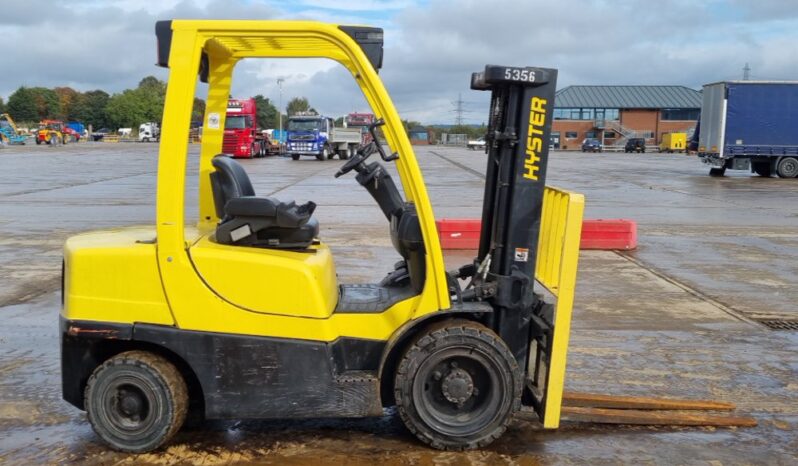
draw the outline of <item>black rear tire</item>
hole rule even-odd
[[[95,369],[87,383],[85,391],[85,405],[88,418],[96,434],[112,448],[123,452],[140,453],[155,450],[169,440],[183,425],[188,408],[188,392],[186,384],[179,371],[167,360],[161,356],[145,351],[129,351],[114,356]]]
[[[777,173],[779,177],[784,178],[794,178],[798,176],[798,159],[791,157],[783,157],[779,162],[777,168]]]
[[[399,414],[407,428],[423,442],[441,450],[462,450],[484,447],[502,435],[515,412],[520,408],[522,375],[514,357],[503,341],[491,330],[478,323],[466,320],[450,320],[433,325],[420,333],[408,348],[399,362],[394,382],[394,394]]]
[[[715,177],[723,177],[725,174],[726,168],[718,168],[714,167],[710,169],[709,174],[710,176]]]

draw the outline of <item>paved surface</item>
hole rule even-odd
[[[709,178],[695,159],[676,155],[554,154],[550,166],[551,183],[587,194],[587,217],[634,218],[640,225],[640,247],[635,253],[587,252],[582,253],[567,384],[569,389],[621,394],[710,398],[737,402],[741,412],[753,414],[761,424],[753,429],[697,429],[602,426],[566,422],[559,431],[541,431],[530,417],[521,415],[504,437],[483,451],[455,454],[427,450],[408,435],[391,411],[379,419],[263,422],[211,422],[183,430],[166,449],[153,454],[133,456],[111,452],[98,443],[82,413],[60,400],[57,321],[61,242],[77,230],[153,222],[157,148],[147,144],[82,144],[63,147],[5,147],[0,153],[5,175],[0,180],[0,309],[5,324],[0,329],[0,463],[165,464],[306,464],[310,462],[358,464],[640,464],[796,464],[798,456],[798,333],[770,331],[746,319],[770,315],[794,317],[796,262],[798,180],[762,179],[739,173],[723,179]],[[317,202],[322,237],[331,244],[342,281],[368,281],[382,275],[394,259],[383,217],[351,176],[337,180],[331,177],[341,162],[272,158],[244,162],[259,193]],[[477,217],[480,209],[484,155],[464,150],[432,147],[417,150],[437,216]],[[468,260],[467,252],[446,255],[452,267]],[[188,192],[189,206],[197,199],[192,189]],[[195,156],[188,172],[196,178]]]

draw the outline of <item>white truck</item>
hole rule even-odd
[[[326,116],[298,114],[290,117],[288,121],[286,151],[294,160],[298,160],[302,155],[314,156],[319,160],[331,159],[337,154],[341,160],[347,159],[354,154],[357,148],[362,142],[362,130],[358,128],[336,128],[333,119]]]
[[[160,131],[158,123],[154,122],[147,122],[140,125],[138,133],[138,142],[144,142],[159,141],[160,135]]]

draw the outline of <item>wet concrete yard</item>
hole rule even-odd
[[[211,422],[186,428],[165,449],[149,455],[125,455],[108,450],[95,437],[84,414],[60,399],[57,321],[59,306],[60,249],[64,238],[79,231],[125,225],[154,223],[156,144],[85,144],[58,147],[5,147],[0,152],[5,174],[0,178],[0,332],[0,464],[239,464],[575,464],[795,464],[798,460],[798,332],[771,331],[755,321],[762,318],[798,319],[798,180],[766,179],[730,170],[724,179],[711,178],[695,158],[678,155],[553,153],[549,168],[549,183],[586,194],[586,218],[629,218],[639,222],[639,250],[626,253],[592,251],[582,252],[567,376],[568,389],[604,393],[715,399],[738,403],[738,413],[756,416],[760,426],[747,429],[636,427],[564,423],[558,431],[542,431],[531,416],[522,413],[501,439],[483,451],[447,453],[426,449],[410,436],[391,412],[379,419],[341,420]],[[332,176],[342,162],[269,158],[243,162],[260,194],[316,203],[322,238],[332,246],[342,282],[369,282],[381,277],[398,257],[391,247],[384,217],[351,175],[336,180]],[[431,147],[416,150],[437,217],[479,217],[485,154],[466,149]],[[469,255],[461,252],[446,255],[451,267],[467,261]],[[196,216],[194,189],[187,192],[189,215]],[[196,159],[188,171],[196,181]]]

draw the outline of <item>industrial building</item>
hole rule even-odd
[[[701,92],[684,86],[603,86],[567,86],[556,93],[553,127],[551,141],[554,148],[566,150],[579,150],[584,139],[593,138],[600,140],[606,148],[616,147],[622,148],[628,139],[635,137],[645,138],[647,146],[657,144],[666,132],[685,132],[691,135],[700,116]]]

